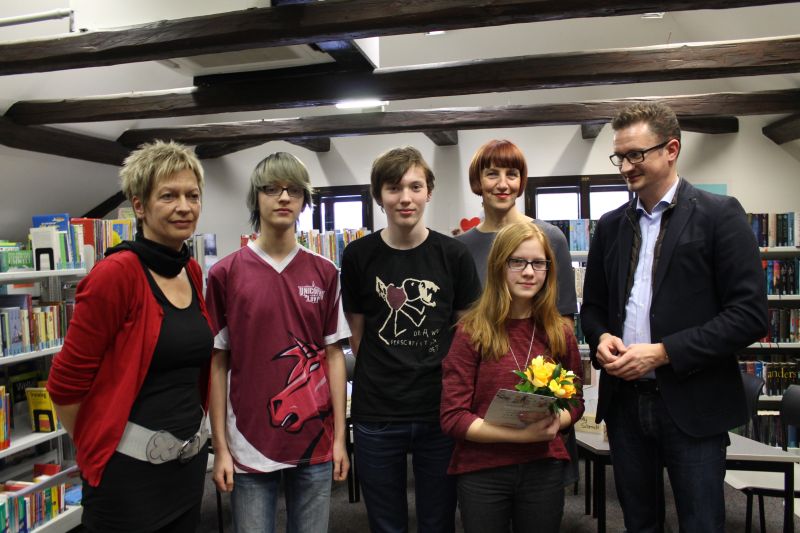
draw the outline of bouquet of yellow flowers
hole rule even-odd
[[[530,363],[524,372],[515,370],[514,373],[523,380],[515,387],[519,391],[557,398],[550,406],[555,414],[560,410],[579,405],[579,400],[575,397],[581,390],[579,379],[573,371],[564,369],[561,365],[542,355],[538,355]]]

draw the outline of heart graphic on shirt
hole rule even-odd
[[[461,230],[465,232],[474,227],[478,226],[480,224],[480,220],[477,216],[470,219],[462,218],[460,222],[460,226]]]
[[[392,309],[396,311],[400,309],[404,305],[407,300],[407,296],[404,290],[401,288],[396,287],[391,283],[387,288],[387,301]]]

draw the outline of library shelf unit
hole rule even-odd
[[[588,250],[582,250],[580,251],[570,251],[570,255],[573,262],[586,262],[588,258]]]
[[[77,269],[41,270],[28,270],[0,272],[0,284],[23,283],[28,283],[40,281],[52,278],[77,278],[85,276],[87,272],[85,268],[79,268]]]
[[[65,511],[49,521],[33,529],[31,533],[60,533],[67,532],[81,525],[82,511],[82,506],[68,506],[66,511]]]
[[[0,451],[0,461],[45,443],[56,441],[55,448],[13,464],[0,468],[0,481],[23,478],[31,472],[35,463],[64,463],[64,444],[62,440],[67,433],[62,427],[51,432],[35,432],[27,424],[12,430],[10,446]],[[47,292],[49,298],[61,299],[60,283],[84,277],[88,271],[84,268],[37,271],[32,270],[0,272],[0,285],[42,283],[42,293]],[[66,532],[80,525],[82,510],[81,506],[69,506],[67,510],[48,521],[32,529],[32,533],[59,533]],[[61,348],[61,344],[47,348],[0,357],[0,369],[25,361],[44,359],[58,353]],[[72,466],[64,471],[77,476],[77,466]],[[47,360],[44,368],[49,371],[49,360]],[[40,487],[44,484],[36,484],[32,490]]]

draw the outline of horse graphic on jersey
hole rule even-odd
[[[293,433],[300,431],[307,421],[316,418],[324,418],[329,412],[319,412],[320,406],[330,405],[330,395],[325,372],[323,366],[322,354],[325,350],[311,343],[305,342],[292,335],[295,344],[275,356],[273,360],[288,357],[297,357],[297,362],[288,375],[286,387],[269,400],[269,411],[272,424]]]

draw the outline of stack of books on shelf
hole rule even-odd
[[[552,220],[547,221],[560,229],[565,236],[569,244],[570,251],[584,251],[588,250],[596,227],[597,221],[588,219],[578,219],[574,220]]]
[[[783,447],[783,438],[780,415],[779,411],[765,410],[759,410],[755,421],[748,421],[747,425],[737,428],[734,432],[746,437],[774,447]],[[792,449],[798,449],[798,428],[788,425],[787,448]]]
[[[83,227],[71,224],[69,214],[65,213],[33,215],[30,231],[30,239],[34,266],[36,270],[51,270],[77,268],[81,268],[85,265],[84,254],[84,242]]]
[[[0,240],[0,272],[31,270],[33,269],[33,252],[29,249],[25,249],[22,243],[4,240]]]
[[[351,242],[369,233],[369,229],[364,228],[358,229],[350,229],[331,231],[322,233],[316,230],[297,232],[297,240],[303,246],[333,261],[337,266],[341,266],[341,256],[345,247]]]
[[[3,485],[4,492],[0,493],[0,531],[12,533],[22,533],[31,531],[35,528],[43,525],[67,510],[67,497],[68,483],[58,475],[61,470],[60,465],[50,464],[34,464],[32,481],[7,480]]]
[[[776,355],[763,356],[761,359],[754,359],[740,360],[739,364],[741,372],[761,377],[765,382],[763,393],[768,396],[781,396],[790,385],[795,384],[800,384],[799,369],[800,371],[800,362],[787,355]]]
[[[102,258],[107,248],[134,237],[135,233],[135,220],[126,218],[108,220],[85,218],[72,218],[66,213],[56,214],[33,215],[29,236],[29,242],[27,246],[22,243],[10,241],[0,241],[0,272],[16,271],[68,269],[90,267]]]
[[[74,301],[49,302],[43,301],[36,301],[36,306],[31,294],[0,295],[0,356],[10,356],[60,346],[66,333],[66,327],[74,311]]]
[[[800,256],[794,258],[762,260],[762,265],[764,272],[767,291],[767,295],[795,295],[800,294],[800,260]]]
[[[767,343],[796,343],[800,342],[800,309],[796,308],[768,308],[769,326],[768,335],[761,339],[760,342]]]
[[[800,212],[777,213],[748,213],[747,216],[752,228],[754,234],[760,247],[796,247],[800,246]]]
[[[9,449],[11,442],[11,416],[10,395],[6,392],[6,388],[4,385],[0,385],[0,450]]]

